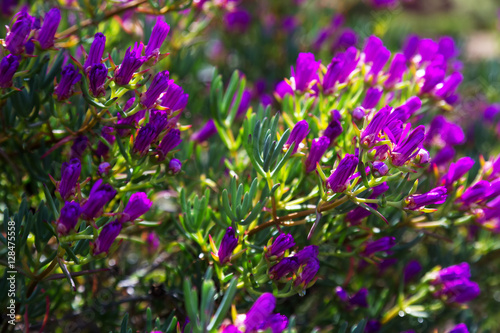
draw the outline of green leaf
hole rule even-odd
[[[226,315],[226,314],[230,307],[237,290],[237,278],[233,278],[231,281],[229,286],[225,292],[222,300],[215,314],[207,328],[210,331],[219,327]]]

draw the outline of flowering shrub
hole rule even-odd
[[[283,9],[278,1],[258,2],[261,7],[250,9],[244,1],[134,1],[124,2],[67,2],[65,6],[44,3],[4,5],[7,29],[3,37],[0,70],[0,125],[2,241],[2,304],[7,310],[1,321],[2,331],[155,332],[418,332],[422,331],[463,332],[498,328],[498,324],[487,317],[496,315],[498,233],[500,229],[500,157],[491,152],[499,145],[475,142],[473,121],[486,133],[496,130],[500,108],[497,104],[479,103],[461,89],[468,75],[458,58],[460,51],[451,37],[425,38],[409,34],[399,51],[371,33],[365,38],[343,25],[345,16],[338,15],[304,46],[291,38],[298,33],[302,1]],[[375,10],[397,10],[405,7],[397,1],[367,1]],[[249,40],[255,44],[255,59],[238,51]],[[467,107],[484,109],[483,115],[462,117]],[[260,56],[275,48],[287,54],[273,53],[267,62]],[[220,59],[231,59],[241,67],[230,75],[233,66]],[[234,51],[225,50],[220,43],[226,38]],[[256,21],[256,13],[268,15],[269,20]],[[252,37],[264,35],[269,38],[258,43]],[[322,56],[327,42],[331,44],[326,58]]]

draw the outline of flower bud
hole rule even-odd
[[[101,64],[103,54],[105,48],[106,36],[99,32],[95,34],[94,39],[92,43],[86,60],[83,66],[86,72],[91,66]]]
[[[443,99],[448,97],[452,95],[463,80],[463,76],[460,72],[456,72],[452,74],[444,81],[444,82],[441,88],[440,88],[436,91],[435,95]]]
[[[317,72],[319,68],[321,61],[315,61],[315,56],[311,53],[299,53],[296,64],[295,70],[292,76],[294,77],[295,81],[295,88],[297,91],[306,92],[309,88],[310,84],[313,80],[317,78]]]
[[[93,96],[98,97],[105,94],[105,90],[104,85],[106,81],[107,77],[108,71],[107,67],[103,64],[93,64],[89,72],[89,83],[90,91],[92,92]]]
[[[358,158],[351,154],[347,154],[340,162],[338,166],[332,174],[328,177],[326,181],[331,190],[336,193],[340,193],[346,190],[349,178],[353,175],[357,167],[358,163]]]
[[[276,304],[276,300],[273,294],[269,293],[264,293],[258,298],[247,313],[244,322],[246,332],[252,332],[257,331],[260,327],[272,313],[274,309]]]
[[[180,131],[177,129],[172,129],[164,136],[162,140],[158,146],[159,158],[160,161],[164,160],[166,155],[173,149],[179,145],[182,141],[180,137]]]
[[[13,54],[16,55],[23,53],[25,44],[32,27],[32,23],[33,19],[30,15],[25,12],[23,12],[17,19],[10,30],[7,34],[5,38],[5,46],[8,51]]]
[[[102,210],[105,205],[114,198],[117,192],[111,185],[107,184],[103,184],[102,179],[99,179],[93,186],[90,192],[88,199],[82,207],[82,211],[84,219],[92,219],[98,217],[102,214]]]
[[[74,229],[77,224],[79,216],[80,216],[82,211],[80,206],[76,201],[67,202],[66,200],[65,204],[61,210],[61,214],[58,220],[57,225],[57,230],[59,234],[64,235],[68,234],[70,231]]]
[[[384,176],[388,173],[389,169],[387,165],[383,162],[374,162],[373,165],[372,169],[372,173],[376,178]]]
[[[180,172],[182,167],[182,162],[181,164],[180,160],[174,158],[170,160],[169,165],[169,172],[173,174],[176,174]]]
[[[139,192],[132,194],[124,210],[119,221],[123,223],[136,220],[139,217],[144,214],[149,210],[152,205],[152,201],[147,198],[147,194],[143,192]]]
[[[183,88],[174,83],[170,83],[168,87],[160,102],[161,106],[169,108],[173,112],[180,110],[182,110],[186,107],[188,100],[189,95],[184,92]]]
[[[290,274],[296,271],[299,267],[298,259],[295,257],[288,257],[281,260],[276,264],[269,269],[269,278],[272,280],[280,280]]]
[[[412,280],[421,272],[422,268],[421,264],[416,260],[411,260],[405,267],[403,272],[405,284]]]
[[[230,258],[232,253],[237,246],[238,244],[238,239],[235,235],[235,231],[232,227],[228,227],[225,234],[222,239],[221,243],[218,250],[218,256],[220,264],[222,265],[230,261]]]
[[[436,204],[441,204],[445,202],[447,197],[447,191],[445,187],[437,187],[427,193],[419,195],[414,195],[410,196],[405,199],[406,209],[417,210],[427,205]]]
[[[321,158],[324,154],[328,148],[330,144],[330,140],[327,136],[323,136],[317,139],[313,139],[310,151],[305,163],[306,168],[306,172],[308,173],[316,169],[317,162],[318,164]]]
[[[384,82],[384,86],[387,90],[388,89],[392,88],[395,84],[400,82],[404,73],[407,69],[405,56],[403,54],[397,53],[394,57],[391,64],[390,68],[388,72],[388,77],[386,81]]]
[[[47,12],[44,18],[43,23],[38,36],[38,40],[41,48],[45,50],[53,46],[54,44],[54,37],[60,22],[61,16],[60,12],[58,8],[53,8]]]
[[[217,129],[213,120],[214,119],[210,119],[201,129],[194,133],[192,135],[190,139],[198,143],[201,143],[207,140],[212,136],[217,133]]]
[[[116,220],[113,222],[109,223],[103,227],[100,233],[95,242],[94,246],[93,255],[97,255],[104,252],[108,252],[111,246],[119,234],[122,228],[122,224]]]
[[[369,256],[377,252],[387,251],[391,248],[396,244],[396,238],[387,236],[371,242],[369,242],[366,244],[362,253],[365,256]]]
[[[81,170],[81,164],[79,159],[71,159],[69,163],[65,162],[62,164],[61,173],[61,180],[58,185],[58,189],[61,196],[65,201],[68,197],[72,194],[80,176]]]
[[[403,48],[403,53],[406,59],[411,60],[413,57],[417,52],[418,47],[420,38],[416,35],[409,35],[406,39]]]
[[[425,72],[424,77],[423,75],[424,82],[421,88],[421,93],[428,93],[436,87],[436,85],[442,82],[446,73],[441,68],[435,67],[428,67]]]
[[[267,249],[266,257],[280,257],[284,255],[285,251],[295,246],[295,243],[292,235],[290,234],[280,234],[274,241],[271,246],[270,245]]]
[[[361,121],[366,115],[366,110],[362,107],[357,107],[353,110],[352,115],[353,119],[356,121]]]
[[[145,49],[145,53],[146,57],[157,56],[159,55],[161,46],[165,40],[169,31],[170,27],[167,23],[164,22],[162,18],[158,18],[156,22],[155,26],[153,27],[151,35],[148,43]]]
[[[134,73],[143,65],[147,58],[142,56],[143,45],[141,41],[138,47],[137,42],[132,49],[129,47],[126,52],[122,64],[116,69],[115,76],[115,80],[118,85],[128,85]]]
[[[169,80],[169,71],[163,71],[156,74],[146,92],[142,94],[141,99],[142,104],[147,108],[149,108],[155,104],[162,93],[166,90],[169,85],[174,80]]]
[[[19,62],[17,56],[10,54],[2,59],[0,63],[0,88],[8,88],[12,86],[12,81],[13,77],[17,70],[19,66]]]
[[[327,67],[327,70],[323,78],[322,87],[324,92],[328,94],[328,93],[332,93],[335,86],[335,84],[339,79],[343,63],[339,58],[334,57],[331,62]]]
[[[299,144],[305,139],[309,132],[309,126],[306,120],[302,120],[302,121],[297,122],[292,130],[288,139],[285,144],[285,147],[290,147],[294,142],[295,144],[293,149],[293,153],[295,153],[299,147]]]
[[[157,137],[157,130],[153,123],[149,123],[142,127],[141,127],[135,139],[133,147],[133,151],[141,156],[146,155],[152,143]]]
[[[300,265],[305,264],[309,257],[310,258],[317,258],[319,251],[318,246],[314,245],[307,245],[294,256],[297,258]]]
[[[68,98],[73,94],[74,86],[77,82],[79,82],[81,78],[81,74],[79,72],[77,67],[70,64],[67,64],[63,69],[61,73],[61,78],[54,90],[54,94],[56,95],[58,100],[60,101],[64,100]]]
[[[371,109],[375,107],[378,103],[383,93],[383,91],[384,90],[371,87],[367,90],[365,97],[363,101],[362,106],[364,109]]]
[[[364,57],[365,63],[372,62],[375,58],[379,49],[384,46],[382,40],[377,37],[373,35],[372,35],[366,40],[366,44],[363,50]]]
[[[420,125],[411,132],[407,138],[403,141],[397,144],[391,153],[391,163],[395,166],[402,166],[410,159],[415,156],[414,151],[420,146],[423,141],[425,137],[425,127],[422,125]]]
[[[302,288],[306,288],[313,280],[317,273],[320,267],[319,259],[315,258],[310,258],[305,262],[305,266],[302,266],[301,271],[300,269],[294,282],[294,286],[302,286]]]

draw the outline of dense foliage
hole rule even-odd
[[[387,0],[345,1],[329,6],[320,1],[244,1],[218,0],[15,2],[1,2],[4,24],[0,70],[0,207],[1,213],[0,256],[1,332],[311,332],[493,332],[498,330],[500,201],[500,105],[492,103],[497,99],[497,62],[467,62],[460,56],[464,39],[459,26],[448,35],[421,36],[410,24],[397,32],[401,19],[426,10],[425,2]]]

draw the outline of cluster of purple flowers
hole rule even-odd
[[[450,303],[466,303],[477,297],[480,293],[480,289],[477,283],[470,281],[470,269],[468,264],[464,262],[460,264],[444,268],[439,271],[432,283],[438,289],[433,296],[443,298]]]
[[[115,196],[117,192],[111,185],[104,183],[102,179],[97,180],[92,187],[87,198],[82,198],[78,181],[81,174],[81,165],[80,160],[75,158],[68,163],[63,163],[61,171],[61,179],[57,184],[57,190],[61,197],[66,202],[61,210],[60,216],[57,222],[57,231],[62,235],[66,235],[75,230],[79,220],[83,220],[90,221],[95,226],[93,222],[98,217],[102,216],[104,208]],[[94,244],[94,256],[103,252],[108,252],[111,246],[121,230],[123,223],[132,222],[148,211],[152,205],[152,201],[148,199],[146,193],[139,192],[131,195],[129,200],[122,213],[118,213],[119,218],[105,225],[102,229]]]
[[[38,17],[34,17],[29,14],[26,7],[25,7],[14,16],[11,26],[7,28],[7,33],[4,40],[5,44],[5,48],[9,53],[0,61],[0,88],[8,88],[12,86],[12,80],[14,75],[19,67],[21,61],[27,56],[31,56],[34,52],[36,44],[40,50],[46,50],[52,48],[54,44],[55,35],[61,19],[61,15],[58,8],[53,8],[46,13],[42,21]]]
[[[270,268],[268,273],[270,279],[276,281],[293,279],[293,283],[296,288],[303,290],[310,286],[314,283],[316,275],[320,267],[318,257],[318,247],[314,245],[309,245],[305,247],[292,256],[284,257],[286,252],[295,246],[294,240],[292,234],[280,234],[265,250],[265,256],[267,260],[273,264]]]
[[[273,313],[276,306],[276,300],[272,293],[264,293],[258,298],[247,313],[243,315],[238,315],[235,324],[222,325],[220,331],[224,333],[254,333],[269,330],[274,333],[281,333],[288,327],[288,321],[287,317],[278,313]]]

